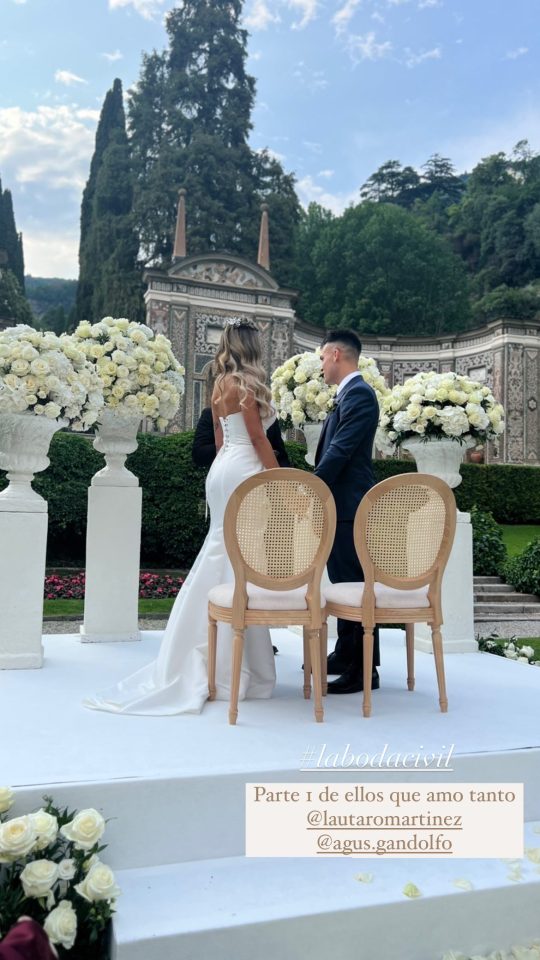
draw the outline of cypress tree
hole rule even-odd
[[[0,180],[0,250],[4,251],[7,257],[5,265],[15,277],[22,293],[24,293],[24,261],[22,239],[22,234],[18,233],[16,228],[11,191],[3,188]]]
[[[133,192],[130,152],[126,131],[121,81],[116,79],[111,90],[107,91],[96,133],[95,151],[92,158],[89,177],[83,195],[81,210],[81,229],[79,255],[80,269],[76,303],[76,319],[97,320],[105,314],[128,316],[132,319],[141,319],[143,312],[142,285],[137,260],[139,242],[134,227],[132,210]]]

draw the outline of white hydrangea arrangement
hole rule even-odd
[[[490,389],[465,376],[451,372],[439,374],[434,372],[422,372],[408,379],[401,385],[396,385],[382,401],[380,422],[375,441],[377,447],[385,453],[392,454],[405,441],[414,437],[426,440],[450,438],[469,446],[497,439],[505,428],[503,407],[495,399]]]
[[[85,948],[98,942],[105,932],[114,913],[115,902],[120,893],[112,870],[98,858],[105,846],[101,843],[105,830],[105,820],[99,812],[91,808],[75,812],[60,809],[46,796],[44,808],[32,813],[10,818],[6,815],[14,803],[14,792],[8,787],[0,787],[0,940],[21,915],[30,916],[43,926],[52,943],[69,952],[75,944],[78,957],[86,956]]]
[[[22,324],[0,331],[0,413],[27,413],[53,420],[65,419],[71,423],[72,430],[85,431],[97,421],[104,402],[102,384],[93,366],[69,336],[59,337],[51,332],[39,331],[29,326]]]
[[[155,335],[148,326],[122,318],[106,317],[98,323],[81,322],[72,336],[88,360],[92,361],[103,385],[106,410],[116,411],[119,415],[152,419],[160,430],[164,429],[177,412],[184,389],[184,368],[174,357],[170,341],[162,334]]]
[[[322,373],[320,355],[319,351],[301,353],[290,358],[273,372],[271,380],[272,397],[279,417],[285,429],[292,428],[301,428],[305,424],[321,423],[333,408],[337,386],[325,384]],[[373,358],[360,356],[358,368],[363,377],[376,391],[379,401],[389,392],[385,382]]]

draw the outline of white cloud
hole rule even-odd
[[[298,10],[301,15],[300,21],[293,22],[292,27],[295,29],[303,29],[310,21],[316,17],[319,4],[319,0],[287,0],[288,6],[295,10]]]
[[[280,18],[278,14],[271,11],[266,0],[254,0],[253,4],[250,9],[244,20],[246,27],[252,30],[266,30],[271,24],[280,22]]]
[[[378,11],[374,11],[371,15],[371,18],[383,24],[385,23],[385,19],[383,15]]]
[[[95,128],[99,117],[99,111],[83,110],[74,105],[42,106],[33,111],[26,112],[18,107],[0,109],[0,165],[8,180],[24,185],[36,184],[45,189],[68,189],[79,193],[88,178],[89,165],[94,143]]]
[[[317,176],[320,177],[327,179],[331,178],[334,175],[335,171],[331,169],[325,169],[318,172]]]
[[[335,25],[337,33],[341,33],[346,30],[348,25],[356,10],[362,1],[363,0],[346,0],[345,4],[336,12],[332,19],[332,23]]]
[[[111,63],[123,59],[123,54],[117,48],[114,52],[110,53],[104,52],[101,56]]]
[[[17,5],[24,5],[27,1],[28,0],[11,0]]]
[[[78,259],[79,233],[78,229],[71,231],[35,228],[30,224],[24,232],[24,245],[25,267],[26,272],[36,277],[59,277],[67,279],[76,279],[78,275]]]
[[[128,7],[133,7],[133,9],[145,19],[152,19],[159,14],[162,6],[165,0],[109,0],[109,9],[112,10]]]
[[[249,59],[253,61],[259,61],[262,59],[263,55],[261,51],[254,51],[256,52],[249,53],[248,58]]]
[[[349,204],[358,201],[358,189],[348,193],[331,193],[317,183],[313,176],[308,175],[297,181],[296,188],[302,205],[307,208],[310,202],[315,202],[330,210],[335,214],[341,214]]]
[[[422,9],[438,7],[442,6],[442,0],[419,0],[418,5],[418,9]]]
[[[374,31],[363,35],[350,35],[347,39],[347,47],[352,60],[356,63],[365,60],[375,60],[383,58],[389,54],[392,48],[392,44],[389,40],[378,44]]]
[[[405,63],[408,68],[412,68],[428,60],[438,60],[442,58],[441,48],[437,47],[419,54],[413,53],[409,48],[405,49],[406,57]]]
[[[308,88],[311,92],[316,92],[326,88],[329,82],[326,78],[323,70],[314,70],[306,66],[302,60],[298,64],[297,69],[293,72],[293,76],[297,78],[302,85]]]
[[[54,78],[56,82],[66,86],[71,86],[75,84],[87,84],[88,81],[67,70],[57,70],[55,73]]]
[[[528,52],[528,48],[523,46],[516,49],[507,52],[504,59],[515,60],[527,54]]]

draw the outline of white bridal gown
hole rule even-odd
[[[223,540],[223,520],[226,504],[232,492],[242,481],[263,469],[246,429],[243,414],[238,412],[221,419],[224,442],[207,475],[206,490],[211,520],[208,535],[172,609],[157,659],[111,688],[84,701],[84,705],[93,709],[130,714],[163,715],[201,712],[208,695],[207,664],[208,591],[220,583],[233,582],[234,578]],[[239,698],[270,698],[275,682],[275,665],[269,630],[264,627],[249,627],[246,633]],[[229,626],[218,624],[217,680],[217,699],[229,700],[232,633]],[[262,422],[265,430],[270,424],[273,419]]]

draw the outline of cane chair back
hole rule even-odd
[[[209,609],[210,627],[209,690],[212,698],[212,674],[215,670],[213,621],[223,620],[232,624],[237,648],[236,660],[233,654],[233,677],[229,718],[231,723],[236,723],[237,703],[233,703],[240,671],[244,628],[253,624],[282,625],[301,624],[304,628],[305,696],[309,695],[311,687],[310,671],[313,671],[316,719],[322,719],[322,691],[321,653],[325,631],[325,621],[320,586],[325,565],[334,539],[336,518],[335,504],[329,488],[318,478],[302,470],[278,468],[261,472],[247,479],[237,487],[229,499],[224,516],[224,541],[233,568],[235,581],[230,608],[224,606],[222,587],[210,592]]]
[[[373,631],[376,624],[405,622],[406,626],[407,668],[407,689],[414,690],[414,624],[421,622],[430,624],[439,692],[440,711],[446,712],[447,706],[441,630],[442,620],[441,588],[443,575],[454,539],[456,524],[456,506],[452,490],[444,481],[431,475],[414,473],[389,478],[374,486],[364,497],[356,513],[354,525],[354,542],[364,573],[364,585],[349,584],[333,585],[328,590],[326,613],[362,623],[364,629],[363,650],[363,677],[371,677],[373,654]],[[371,715],[371,689],[364,686],[363,716]]]

